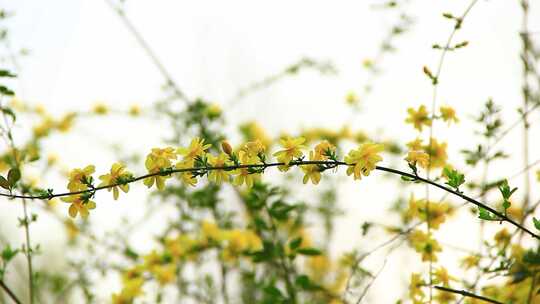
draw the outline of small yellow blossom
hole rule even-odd
[[[324,140],[317,144],[314,149],[315,151],[315,156],[316,158],[320,158],[322,160],[327,160],[328,158],[328,153],[335,153],[336,149],[336,147],[326,140]]]
[[[209,144],[204,144],[205,139],[201,139],[197,137],[196,136],[191,142],[188,148],[178,148],[177,153],[178,151],[178,154],[184,157],[184,161],[189,160],[193,160],[196,158],[204,155],[206,150],[210,148],[212,146]]]
[[[112,304],[128,304],[132,303],[135,298],[143,294],[142,287],[144,283],[144,278],[138,277],[123,282],[123,287],[120,293],[116,293],[112,295]]]
[[[456,116],[455,110],[451,107],[447,106],[441,106],[440,109],[441,117],[445,122],[452,123],[452,122],[457,123],[459,122],[459,120]]]
[[[164,169],[169,168],[172,166],[171,160],[173,160],[177,158],[175,151],[175,149],[171,147],[160,149],[162,148],[153,148],[151,152],[147,157],[145,162],[145,166],[149,173],[157,173]],[[146,178],[143,183],[149,188],[155,184],[160,191],[164,188],[166,179],[170,178],[170,176],[156,175]]]
[[[407,111],[409,115],[409,117],[404,121],[407,123],[411,123],[417,130],[422,131],[424,125],[425,126],[431,126],[432,124],[432,120],[429,116],[429,114],[425,106],[421,105],[418,109],[419,110],[414,110],[414,108],[409,108]]]
[[[195,186],[197,184],[197,180],[193,173],[189,171],[184,172],[180,173],[180,177],[183,182],[191,186]],[[194,161],[192,160],[186,160],[188,161],[183,161],[176,163],[175,168],[180,170],[185,169],[189,169],[194,167]]]
[[[77,168],[70,171],[69,176],[69,181],[67,187],[71,192],[74,192],[88,189],[87,183],[91,181],[91,176],[95,171],[95,165],[89,165],[82,169]]]
[[[449,282],[452,281],[456,281],[456,277],[450,276],[446,268],[442,267],[440,267],[435,270],[433,274],[434,276],[434,284],[441,284],[444,286],[449,286]]]
[[[71,112],[66,114],[57,122],[56,123],[56,128],[61,132],[66,132],[70,130],[73,125],[74,122],[77,114],[73,112]]]
[[[416,139],[406,144],[409,149],[412,150],[416,151],[424,149],[423,148],[422,139],[418,138],[417,138]]]
[[[150,272],[154,275],[159,284],[164,285],[174,282],[176,278],[176,268],[175,264],[169,263],[171,264],[159,265],[155,265],[150,268]]]
[[[210,105],[209,105],[206,110],[206,114],[211,118],[216,118],[220,116],[222,112],[222,110],[219,104],[214,103]]]
[[[121,163],[114,163],[111,168],[109,174],[102,175],[98,178],[102,181],[98,186],[99,187],[126,182],[132,178],[132,174],[125,170],[125,165]],[[125,183],[127,184],[122,184],[109,188],[108,187],[108,191],[113,191],[113,196],[116,201],[120,193],[119,192],[118,187],[126,194],[129,190],[129,184]]]
[[[99,103],[95,103],[92,109],[93,112],[98,115],[106,115],[109,111],[109,109],[107,105],[101,102],[97,102]]]
[[[478,266],[480,261],[480,257],[475,255],[471,255],[467,256],[461,260],[461,266],[466,270],[473,268]]]
[[[274,153],[273,155],[277,158],[278,161],[288,165],[294,158],[298,158],[304,155],[301,150],[306,147],[302,144],[305,142],[305,138],[301,137],[295,138],[286,137],[282,139],[281,138],[280,143],[284,149]]]
[[[442,248],[436,240],[429,235],[422,231],[417,229],[413,231],[413,232],[409,234],[409,240],[412,246],[417,252],[421,254],[422,258],[422,261],[426,262],[428,261],[435,262],[438,260],[436,254],[438,252],[442,251]]]
[[[349,165],[347,169],[347,175],[350,175],[354,173],[354,179],[361,179],[361,175],[368,176],[372,170],[374,170],[376,166],[376,163],[382,161],[382,157],[379,155],[384,149],[383,145],[369,142],[360,146],[358,149],[350,151],[348,155],[345,158],[345,162]]]
[[[511,235],[507,229],[505,228],[503,228],[495,234],[494,239],[496,244],[500,247],[506,246],[510,241],[511,237]]]
[[[244,124],[240,125],[240,130],[246,138],[249,141],[260,140],[265,147],[269,147],[272,143],[272,139],[270,137],[262,127],[256,122],[249,122]]]
[[[429,156],[426,152],[422,151],[409,151],[407,157],[404,159],[408,162],[415,165],[418,165],[423,168],[428,168],[429,164]]]
[[[446,151],[447,147],[447,143],[439,143],[436,138],[431,138],[431,142],[423,147],[424,151],[430,155],[430,168],[440,168],[445,166],[447,162],[448,156]]]
[[[422,289],[426,284],[419,274],[418,273],[414,273],[411,275],[411,279],[409,287],[409,297],[414,300],[421,300],[425,297],[425,293]]]
[[[129,111],[129,115],[134,116],[139,116],[141,112],[141,110],[139,106],[135,104],[134,104],[130,106]]]
[[[245,159],[249,160],[253,160],[253,158],[258,158],[259,154],[264,153],[266,149],[265,145],[263,144],[261,140],[257,139],[256,140],[245,143],[241,149],[244,153]],[[241,158],[242,164],[246,162]]]
[[[311,164],[309,165],[302,165],[301,168],[305,175],[304,174],[303,183],[306,184],[310,180],[311,180],[313,184],[317,185],[320,182],[321,178],[321,172],[319,167],[320,166],[315,164]],[[310,151],[309,158],[310,161],[318,161],[322,160],[322,157],[318,154],[314,153],[314,151]]]
[[[209,171],[208,178],[209,180],[219,184],[223,182],[228,182],[231,171],[229,170],[218,169],[214,169]],[[226,167],[230,165],[228,162],[228,155],[224,153],[220,153],[217,157],[210,154],[208,156],[208,163],[213,167]]]
[[[351,105],[355,105],[358,104],[359,100],[358,96],[353,92],[352,91],[348,93],[345,98],[347,104]]]
[[[62,198],[61,200],[67,203],[71,204],[68,211],[70,217],[75,218],[79,213],[82,218],[86,219],[89,214],[89,210],[96,209],[96,203],[90,200],[85,200],[83,195],[72,195]]]

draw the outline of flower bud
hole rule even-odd
[[[231,155],[232,153],[232,148],[230,144],[229,145],[228,141],[225,140],[221,142],[221,145],[223,152],[227,154],[227,155]]]

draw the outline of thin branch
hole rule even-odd
[[[162,63],[146,41],[131,21],[126,15],[123,9],[116,5],[110,0],[105,0],[110,7],[119,17],[123,23],[130,32],[135,38],[139,44],[142,49],[143,49],[162,75],[166,81],[167,85],[171,87],[174,91],[175,95],[187,102],[190,103],[190,101],[185,94],[178,85],[173,79],[171,75]]]
[[[8,295],[15,303],[20,304],[22,303],[8,286],[1,280],[0,281],[0,286]]]
[[[458,290],[446,287],[440,286],[432,286],[436,289],[446,292],[448,292],[463,295],[461,296],[473,298],[479,300],[490,303],[497,304],[505,304],[499,301],[475,294],[464,290]]]

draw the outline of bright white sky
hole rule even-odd
[[[202,96],[223,105],[231,124],[256,119],[274,135],[283,130],[293,132],[302,127],[321,126],[339,128],[350,115],[343,98],[349,90],[360,91],[368,76],[360,63],[376,54],[379,43],[396,19],[395,15],[368,8],[377,1],[255,1],[201,1],[129,0],[126,12],[188,96]],[[31,55],[23,60],[18,89],[22,98],[30,102],[44,104],[51,112],[89,108],[97,100],[108,102],[116,108],[125,108],[134,103],[149,106],[160,96],[161,76],[105,1],[93,0],[4,1],[1,5],[17,13],[9,22],[13,46],[31,49]],[[455,41],[471,41],[467,48],[448,55],[441,79],[438,103],[453,105],[464,123],[457,127],[436,126],[435,134],[449,142],[452,163],[463,168],[463,162],[457,151],[475,144],[468,116],[475,115],[489,96],[502,105],[508,123],[517,118],[516,108],[521,105],[520,85],[521,65],[519,60],[521,16],[517,1],[479,1],[467,18]],[[431,86],[420,70],[426,64],[434,70],[440,54],[429,47],[435,43],[444,44],[453,24],[440,16],[444,12],[461,14],[470,1],[417,1],[410,2],[406,10],[416,21],[411,32],[395,41],[400,51],[383,59],[384,74],[374,82],[374,92],[363,104],[364,113],[353,119],[353,127],[407,142],[415,137],[412,127],[402,127],[407,107],[431,103]],[[93,163],[102,171],[106,170],[113,159],[109,149],[99,147],[101,143],[117,143],[143,152],[158,144],[165,135],[159,126],[143,120],[131,123],[120,120],[101,126],[93,120],[79,124],[81,132],[68,138],[53,139],[46,150],[60,153],[70,168]],[[345,183],[340,191],[343,205],[348,211],[339,229],[336,248],[350,249],[352,245],[358,246],[358,224],[367,219],[384,221],[387,207],[395,193],[388,190],[380,175],[375,174],[359,183]],[[306,72],[247,98],[229,110],[225,104],[240,88],[279,71],[303,56],[332,61],[339,71],[339,75],[326,77],[313,72]],[[388,285],[408,278],[395,270],[405,263],[419,264],[415,257],[408,260],[396,258],[390,260],[371,293],[377,295],[375,303],[388,303],[399,295],[399,290],[388,292]],[[126,213],[126,201],[95,211],[103,221]],[[448,243],[475,249],[476,239],[463,239],[462,233],[448,230],[445,236]],[[520,155],[520,130],[516,130],[505,142],[508,152]],[[500,174],[513,175],[521,165],[520,160],[510,159],[500,166]],[[540,9],[533,5],[530,25],[531,31],[540,31]],[[540,155],[534,138],[538,138],[538,126],[533,124],[531,158]],[[468,215],[457,229],[476,229],[476,220]],[[366,251],[387,238],[381,235],[370,243],[359,243]],[[135,186],[131,200],[146,192],[140,186]],[[455,264],[457,256],[449,254],[447,261]],[[105,221],[112,230],[118,222]],[[538,114],[533,114],[531,121],[538,120]]]

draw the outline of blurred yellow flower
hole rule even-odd
[[[347,169],[347,175],[350,175],[354,173],[354,179],[361,179],[361,175],[368,176],[371,171],[375,169],[376,163],[382,161],[382,157],[379,155],[384,149],[383,145],[369,142],[362,145],[356,150],[351,150],[345,158],[345,162],[349,165]]]
[[[407,113],[408,111],[409,117],[404,121],[407,123],[413,124],[414,128],[422,132],[423,126],[431,126],[432,124],[432,119],[430,118],[426,108],[423,104],[418,109],[418,110],[414,110],[414,108],[408,108]]]

